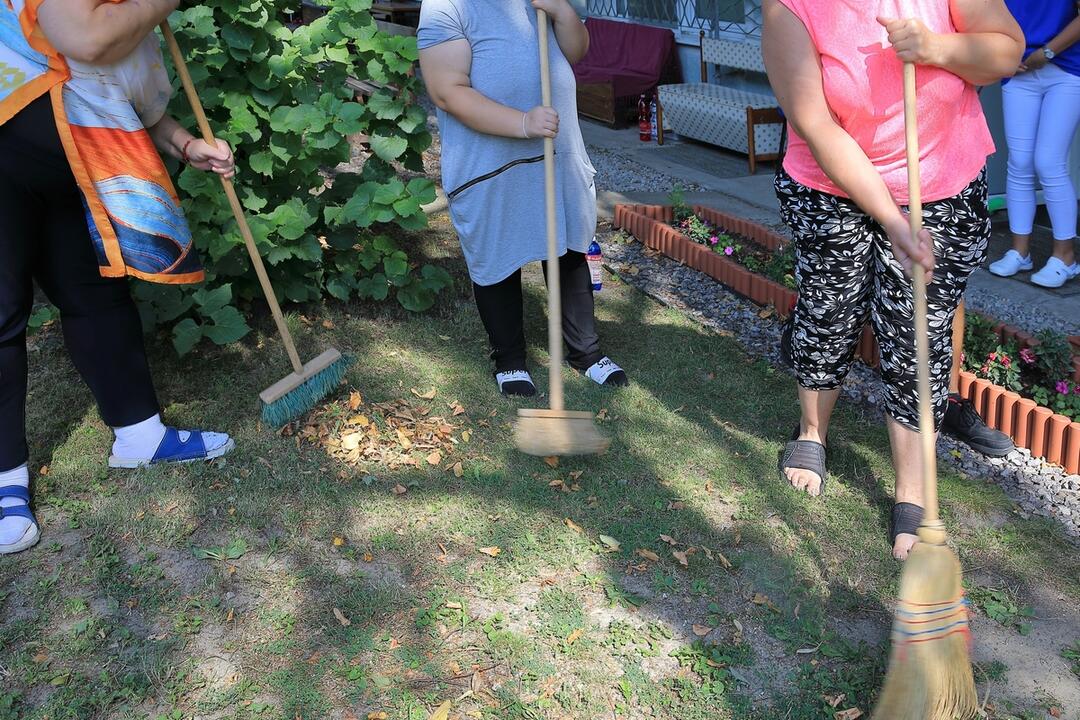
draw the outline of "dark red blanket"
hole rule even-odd
[[[585,23],[590,35],[590,46],[587,55],[573,67],[578,83],[613,83],[615,97],[637,96],[651,90],[657,85],[675,49],[675,38],[671,30],[629,23],[593,18],[588,18]]]

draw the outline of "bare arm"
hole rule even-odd
[[[552,108],[536,107],[526,113],[499,103],[483,95],[472,87],[470,77],[472,57],[471,46],[467,40],[460,39],[442,43],[420,51],[421,71],[430,96],[436,105],[472,129],[485,134],[511,138],[555,137],[558,130],[558,115]]]
[[[949,71],[975,85],[987,85],[1015,74],[1025,47],[1024,35],[1002,0],[951,0],[951,14],[957,32],[940,34],[932,32],[919,20],[878,18],[889,33],[889,39],[902,61],[935,66]]]
[[[907,221],[878,172],[859,145],[836,121],[825,98],[818,54],[803,23],[778,0],[765,0],[763,7],[764,24],[762,39],[762,50],[771,85],[792,128],[805,140],[821,168],[835,184],[865,212],[885,228],[893,243],[894,255],[908,271],[914,258],[930,270],[932,259],[928,234],[918,243],[912,241]]]
[[[1068,24],[1050,41],[1044,47],[1049,49],[1056,54],[1062,53],[1080,40],[1080,14]],[[1049,61],[1041,49],[1037,49],[1026,58],[1020,67],[1020,71],[1036,70],[1046,65]],[[1080,2],[1076,7],[1080,13]]]
[[[92,64],[109,64],[124,58],[132,52],[146,35],[151,32],[178,7],[179,0],[141,0],[115,3],[98,0],[45,0],[40,7],[38,14],[39,23],[50,43],[64,56]]]
[[[588,50],[590,42],[588,32],[573,7],[565,0],[531,0],[534,8],[547,11],[552,21],[556,39],[563,54],[571,64],[577,63],[584,57]]]

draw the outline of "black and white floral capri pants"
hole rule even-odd
[[[883,408],[892,418],[909,428],[918,431],[918,407],[914,337],[912,283],[894,257],[885,230],[850,200],[803,186],[781,169],[776,177],[775,186],[783,219],[790,226],[794,239],[799,298],[789,326],[791,358],[800,386],[815,391],[839,388],[851,366],[862,330],[869,316],[880,348],[880,369],[887,388]],[[969,276],[985,259],[990,228],[985,171],[956,196],[924,204],[924,226],[934,239],[935,269],[928,291],[931,375],[935,420],[939,425],[946,409],[952,360],[951,328],[955,312],[964,294]]]

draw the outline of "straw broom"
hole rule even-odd
[[[967,607],[963,594],[961,569],[958,558],[946,544],[946,532],[938,512],[935,429],[930,404],[929,347],[925,270],[915,263],[913,275],[921,445],[924,492],[924,519],[918,531],[919,540],[904,565],[892,635],[892,653],[884,685],[873,715],[874,720],[969,720],[977,715],[978,703],[969,653],[970,634]],[[916,80],[914,64],[904,63],[904,104],[910,201],[909,210],[913,238],[922,230],[922,213],[916,109]]]

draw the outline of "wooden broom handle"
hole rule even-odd
[[[932,412],[929,363],[929,341],[926,272],[921,263],[913,263],[914,330],[916,343],[917,380],[923,481],[924,525],[938,522],[939,516],[936,469],[936,431]],[[923,226],[916,93],[916,69],[914,63],[905,63],[903,71],[904,105],[909,194],[909,219],[913,242],[917,242]]]
[[[548,293],[548,325],[550,368],[550,408],[561,412],[564,408],[564,397],[562,363],[563,344],[562,329],[561,285],[557,239],[556,212],[554,139],[545,137],[544,143],[545,195],[548,256],[547,281]],[[549,22],[547,12],[537,9],[542,95],[542,102],[545,107],[551,107],[552,101],[548,28]]]
[[[298,374],[303,374],[304,368],[285,320],[256,245],[241,204],[231,180],[220,177],[223,188],[243,238],[266,299],[269,305],[294,371]],[[167,21],[163,21],[160,26],[174,64],[204,140],[213,147],[216,147],[216,142],[197,92],[175,37]]]

